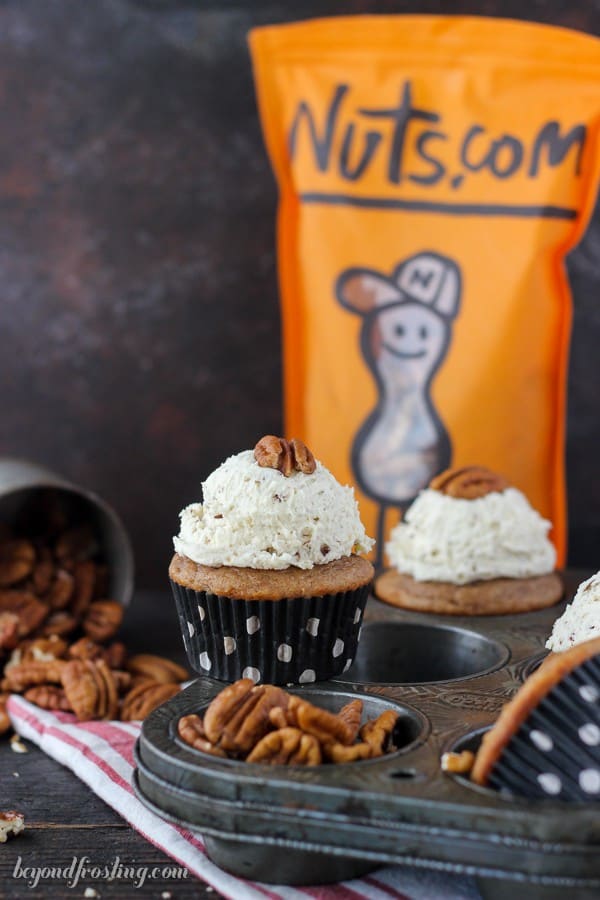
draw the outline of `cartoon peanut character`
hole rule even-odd
[[[458,311],[461,288],[461,277],[458,265],[452,260],[433,252],[421,252],[399,264],[391,276],[366,268],[348,268],[339,277],[336,286],[336,297],[343,306],[363,318],[360,339],[362,354],[375,379],[378,393],[376,406],[369,414],[355,436],[352,448],[352,467],[360,489],[379,504],[377,530],[378,564],[382,559],[386,511],[390,507],[406,508],[434,475],[450,465],[451,447],[447,431],[432,401],[430,390],[434,376],[445,358],[451,338],[451,324]]]

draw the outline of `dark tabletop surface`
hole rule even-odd
[[[174,867],[173,861],[143,838],[74,775],[27,741],[28,754],[13,753],[7,740],[0,739],[0,809],[16,809],[24,814],[27,828],[24,833],[0,845],[0,899],[5,900],[27,897],[33,900],[84,896],[85,888],[93,888],[101,898],[159,898],[176,900],[221,896],[218,892],[191,875],[186,879],[148,876],[142,887],[136,887],[133,878],[110,881],[84,878],[70,890],[64,879],[42,878],[36,887],[28,887],[25,877],[13,875],[19,859],[21,868],[69,867],[75,855],[80,860],[87,855],[89,867],[113,867],[118,855],[121,866],[150,870]],[[182,641],[172,602],[167,593],[163,595],[140,593],[135,598],[125,617],[123,639],[131,650],[160,653],[186,665]]]

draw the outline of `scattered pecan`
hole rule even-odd
[[[429,484],[430,488],[452,497],[463,499],[476,499],[493,492],[501,492],[510,486],[508,481],[502,476],[482,466],[470,466],[461,468],[446,470],[433,478]]]
[[[37,661],[22,662],[5,670],[5,677],[3,682],[6,686],[6,690],[20,692],[32,686],[44,684],[48,682],[55,683],[61,683],[63,668],[68,664],[61,660],[51,660],[45,662]]]
[[[320,744],[314,736],[303,733],[299,728],[287,727],[266,734],[253,748],[246,761],[267,764],[311,765],[319,765],[322,760]]]
[[[371,744],[364,742],[347,746],[337,742],[330,742],[323,745],[323,754],[330,760],[335,763],[346,763],[373,758],[376,755]]]
[[[7,702],[9,698],[9,693],[0,693],[0,735],[7,733],[10,729],[11,725],[7,710]]]
[[[46,594],[50,587],[54,575],[55,567],[52,559],[52,555],[47,547],[41,547],[38,551],[37,561],[33,570],[31,578],[32,582],[32,587],[35,593],[40,596]]]
[[[11,612],[17,615],[19,619],[19,625],[18,632],[20,637],[25,637],[38,628],[47,616],[49,608],[31,592],[14,590],[0,591],[0,612]]]
[[[84,636],[72,644],[68,649],[68,654],[70,658],[83,660],[88,659],[93,660],[99,658],[103,655],[103,650],[102,646],[89,638]]]
[[[96,566],[94,562],[90,560],[83,560],[75,564],[73,572],[74,586],[74,592],[71,606],[71,610],[76,617],[83,616],[90,605],[94,596],[95,591],[96,571]]]
[[[256,445],[254,449],[254,456],[259,466],[277,469],[286,477],[290,476],[294,470],[307,474],[315,472],[316,464],[313,454],[303,442],[297,439],[288,440],[272,435],[265,435]]]
[[[357,698],[347,704],[337,713],[337,717],[347,724],[349,731],[349,739],[350,743],[354,742],[358,734],[363,710],[363,701]]]
[[[180,686],[176,684],[158,684],[154,682],[147,682],[134,687],[124,698],[121,710],[121,717],[122,721],[142,720],[165,701],[179,692]]]
[[[24,830],[25,824],[24,816],[20,813],[12,810],[0,812],[0,842],[6,842],[8,835],[11,834],[15,836],[19,834]]]
[[[0,612],[0,650],[11,650],[15,648],[18,642],[19,618],[14,612]]]
[[[461,752],[447,752],[442,755],[441,762],[441,766],[442,770],[455,774],[466,774],[470,772],[473,767],[475,756],[473,752],[465,750]]]
[[[223,758],[227,758],[227,754],[221,749],[213,744],[207,738],[203,726],[202,720],[196,713],[182,717],[179,721],[177,727],[179,735],[184,742],[198,750]]]
[[[35,564],[36,555],[34,545],[29,540],[12,540],[0,545],[0,587],[10,587],[30,575]]]
[[[45,637],[40,637],[26,641],[21,644],[22,656],[22,661],[27,662],[31,661],[46,662],[56,659],[60,659],[64,657],[68,647],[67,641],[55,634]]]
[[[73,711],[70,704],[63,689],[55,685],[47,684],[30,687],[24,694],[25,699],[44,709],[50,710]]]
[[[47,596],[47,600],[51,608],[55,610],[61,610],[67,607],[72,598],[74,587],[74,580],[73,575],[63,569],[57,569],[54,574],[54,578],[50,586]]]
[[[398,716],[396,712],[392,710],[386,710],[374,720],[367,722],[360,730],[360,739],[370,745],[373,749],[375,756],[383,755],[391,742],[394,729],[398,720]]]
[[[43,635],[49,636],[54,634],[62,637],[70,634],[78,627],[78,621],[73,615],[63,610],[59,610],[52,613],[45,622],[41,631]]]
[[[123,609],[122,605],[114,601],[108,600],[100,600],[91,603],[82,621],[82,626],[85,633],[91,638],[96,641],[102,642],[111,638],[114,636],[121,624],[123,613]]]
[[[323,744],[334,742],[346,745],[351,744],[355,736],[355,731],[353,725],[334,714],[313,705],[305,701],[301,701],[297,706],[296,713],[299,728],[313,735]]]
[[[241,679],[223,690],[209,705],[204,718],[204,727],[209,741],[227,751],[242,755],[248,753],[263,736],[271,729],[270,710],[276,707],[285,708],[287,704],[287,698],[284,691],[272,685],[256,685],[249,679]]]
[[[110,666],[109,666],[116,685],[117,690],[119,694],[123,694],[129,691],[132,686],[132,677],[130,673],[126,671],[118,669],[114,669]]]
[[[173,683],[185,681],[189,677],[189,673],[179,665],[165,658],[150,654],[138,654],[131,657],[127,660],[126,667],[128,671],[135,675],[142,675],[150,678],[159,683]]]
[[[108,666],[112,669],[123,669],[127,659],[127,651],[125,645],[121,642],[116,641],[104,648],[103,652],[103,656]],[[185,677],[189,677],[187,671]]]

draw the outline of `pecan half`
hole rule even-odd
[[[22,661],[25,662],[31,661],[46,662],[64,657],[67,650],[67,643],[62,638],[55,634],[45,637],[40,637],[23,642],[20,646],[22,650]]]
[[[368,744],[373,748],[374,756],[378,756],[382,755],[387,751],[388,747],[391,742],[394,729],[398,720],[398,714],[392,710],[386,710],[375,719],[367,722],[360,730],[360,737],[362,741]]]
[[[92,527],[86,524],[81,526],[75,527],[68,530],[61,534],[55,543],[54,552],[57,559],[62,562],[69,561],[73,563],[82,560],[91,558],[98,551],[98,545]]]
[[[63,569],[56,569],[46,598],[51,608],[55,610],[63,610],[69,603],[73,594],[74,586],[74,580],[73,575]]]
[[[8,835],[11,834],[15,836],[19,834],[24,830],[25,824],[25,820],[23,815],[13,810],[0,812],[0,842],[6,842]]]
[[[227,758],[227,754],[221,749],[210,742],[206,736],[203,726],[202,720],[196,713],[182,717],[179,721],[177,727],[179,736],[184,742],[198,750],[216,756],[223,758]]]
[[[126,665],[127,670],[135,675],[142,675],[160,683],[179,683],[186,680],[190,674],[183,668],[170,660],[156,655],[148,654],[136,654],[128,659]]]
[[[81,617],[86,611],[90,605],[94,596],[96,577],[96,568],[95,563],[90,560],[83,560],[75,564],[73,572],[74,586],[73,597],[71,607],[73,614],[77,617]]]
[[[63,689],[55,685],[47,684],[30,687],[24,694],[25,699],[44,709],[50,710],[73,711],[70,704]]]
[[[29,540],[14,540],[0,544],[0,587],[8,587],[13,585],[30,575],[35,564],[36,555],[34,545]]]
[[[0,693],[0,735],[7,733],[10,729],[11,725],[7,710],[7,702],[9,698],[9,693]]]
[[[135,687],[125,696],[121,710],[121,720],[125,721],[142,720],[156,708],[180,691],[180,686],[175,684],[160,684],[148,681]]]
[[[337,742],[331,742],[323,745],[323,754],[331,761],[335,763],[342,763],[355,762],[360,760],[371,759],[376,755],[372,745],[364,742],[348,746]]]
[[[451,497],[463,499],[476,499],[493,492],[501,492],[510,486],[508,481],[502,476],[482,466],[470,466],[461,468],[446,470],[433,478],[430,483],[429,487]]]
[[[68,612],[63,610],[59,610],[52,613],[43,625],[42,634],[46,636],[56,635],[61,636],[65,636],[70,634],[77,628],[78,622],[76,618]]]
[[[44,684],[48,682],[55,683],[61,683],[63,668],[68,664],[61,660],[51,660],[43,662],[38,661],[22,662],[5,670],[5,675],[3,683],[9,691],[21,692],[27,688],[36,685]]]
[[[82,627],[85,633],[95,641],[102,642],[114,636],[121,623],[124,611],[122,605],[114,601],[108,600],[101,600],[91,603],[86,613],[82,623]]]
[[[87,720],[95,718],[98,707],[99,693],[97,681],[90,668],[93,664],[88,660],[72,660],[63,664],[61,681],[68,701],[79,720]]]
[[[303,733],[299,728],[287,727],[266,734],[256,745],[248,756],[246,762],[269,764],[307,765],[319,765],[322,760],[321,748],[317,739],[312,735]]]
[[[25,637],[38,628],[47,616],[49,608],[31,592],[14,590],[0,591],[0,612],[11,612],[17,615],[19,619],[18,633],[20,637]]]
[[[38,595],[44,595],[49,590],[54,574],[54,565],[50,551],[47,547],[41,547],[38,551],[38,560],[33,570],[31,578],[34,592]]]
[[[336,715],[318,707],[314,706],[302,699],[295,710],[299,728],[303,731],[312,734],[323,744],[335,742],[345,745],[351,744],[356,734],[354,725]]]
[[[314,472],[316,467],[316,462],[312,453],[304,443],[297,439],[288,440],[272,435],[265,435],[256,445],[254,449],[254,456],[259,466],[277,469],[286,477],[290,476],[294,470],[307,474]]]
[[[242,755],[247,754],[271,728],[270,712],[274,707],[287,708],[288,698],[284,691],[277,687],[270,685],[255,686],[251,679],[241,679],[223,690],[210,704],[204,716],[204,727],[209,741],[227,751]]]
[[[18,642],[19,616],[12,612],[0,612],[0,650],[11,650],[15,648]]]
[[[337,717],[347,724],[349,729],[350,739],[350,743],[354,742],[358,734],[359,730],[363,707],[363,701],[357,698],[351,701],[339,710]]]

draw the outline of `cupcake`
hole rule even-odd
[[[174,538],[175,554],[170,564],[169,573],[190,664],[196,671],[227,682],[245,678],[275,684],[307,683],[334,677],[350,667],[356,651],[363,611],[373,576],[372,563],[357,554],[368,552],[375,543],[365,534],[352,488],[340,485],[301,441],[265,436],[254,448],[230,457],[203,482],[203,503],[194,503],[182,510],[180,534]]]
[[[556,653],[564,651],[583,642],[600,637],[600,571],[580,584],[571,604],[567,606],[561,616],[555,621],[551,634],[546,643],[546,648]]]
[[[473,466],[444,472],[433,479],[428,488],[422,491],[407,511],[403,520],[392,531],[386,549],[392,568],[377,579],[375,591],[379,599],[397,606],[425,612],[462,615],[490,615],[530,611],[552,605],[561,598],[563,590],[561,579],[554,571],[555,550],[547,535],[551,525],[532,508],[524,494],[510,485],[504,478],[482,467]]]
[[[484,736],[474,761],[470,777],[478,784],[532,799],[548,799],[586,801],[600,799],[600,637],[555,654],[528,678],[519,691],[503,709],[496,723]]]

